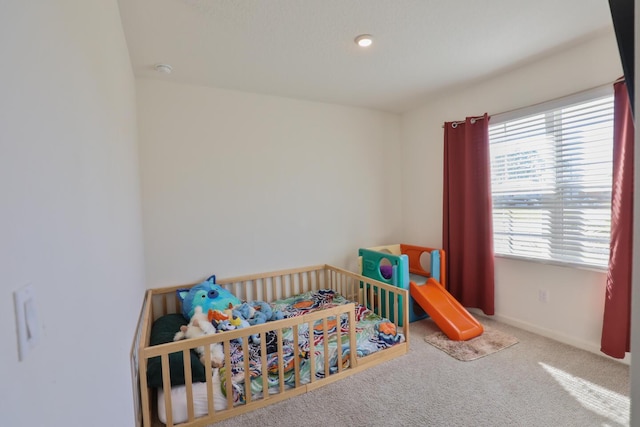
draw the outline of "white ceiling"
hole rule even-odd
[[[160,78],[176,82],[371,108],[392,112],[403,112],[415,107],[436,92],[486,78],[581,41],[613,30],[608,0],[254,0],[119,0],[121,15],[135,75],[144,78]],[[363,32],[374,35],[374,44],[365,50],[355,45],[354,38]],[[170,75],[161,74],[152,69],[155,63],[168,63],[174,68]]]

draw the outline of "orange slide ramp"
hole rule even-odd
[[[410,294],[419,305],[426,311],[436,324],[447,336],[450,340],[462,341],[470,339],[483,334],[483,327],[440,283],[433,278],[429,278],[426,284],[422,285],[418,285],[414,282],[410,282]]]

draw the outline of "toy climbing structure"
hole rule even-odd
[[[445,288],[446,283],[445,270],[445,255],[444,250],[403,244],[398,244],[359,250],[360,274],[410,291],[409,312],[409,318],[411,322],[430,316],[439,328],[452,340],[467,340],[483,334],[483,327]],[[380,295],[385,303],[384,295]],[[422,267],[428,263],[428,267]]]

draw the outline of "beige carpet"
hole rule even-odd
[[[469,427],[557,427],[629,427],[629,397],[630,387],[629,366],[497,321],[489,317],[473,313],[482,324],[516,336],[519,342],[507,349],[471,362],[461,362],[428,343],[422,338],[439,330],[430,318],[411,323],[410,348],[407,354],[309,392],[211,425],[211,427],[287,427],[291,426],[318,427],[407,427],[424,426]]]
[[[518,339],[511,335],[485,326],[483,334],[475,338],[465,341],[456,341],[450,340],[443,332],[437,332],[424,337],[425,341],[455,358],[462,361],[472,361],[494,353],[518,343]]]

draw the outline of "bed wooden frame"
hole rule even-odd
[[[188,422],[178,424],[182,427],[204,426],[302,394],[407,353],[409,346],[408,291],[329,265],[319,265],[218,280],[217,284],[227,289],[242,300],[256,300],[271,301],[318,289],[332,289],[350,300],[359,302],[386,318],[392,319],[399,331],[405,335],[406,341],[365,357],[357,357],[355,349],[355,304],[348,304],[314,312],[302,316],[275,321],[238,330],[149,347],[150,334],[153,321],[163,315],[180,312],[180,305],[175,290],[190,286],[185,285],[147,290],[143,304],[131,352],[132,376],[134,392],[134,405],[137,426],[164,426],[158,419],[156,407],[156,389],[148,387],[146,374],[148,359],[157,356],[161,356],[164,390],[170,390],[168,354],[183,351],[187,400]],[[329,319],[348,313],[349,327],[350,362],[348,367],[338,366],[336,372],[319,379],[315,377],[314,351],[310,351],[311,365],[311,381],[301,385],[299,360],[295,360],[295,387],[286,390],[283,383],[284,369],[281,353],[279,359],[280,387],[276,394],[263,393],[262,397],[252,399],[251,393],[246,393],[246,403],[233,406],[231,387],[231,369],[225,370],[227,410],[215,410],[213,394],[222,392],[214,389],[210,364],[210,353],[205,351],[205,372],[207,380],[208,415],[198,418],[194,417],[190,358],[189,351],[200,345],[206,345],[216,342],[226,342],[243,336],[243,349],[246,353],[249,334],[261,334],[262,366],[267,366],[266,358],[265,335],[269,330],[278,332],[278,353],[282,352],[282,328],[294,328],[294,344],[297,348],[297,329],[301,324],[320,321],[326,338]],[[164,393],[167,426],[173,426],[171,392]],[[225,365],[230,365],[229,345],[225,345]],[[267,377],[263,375],[263,388],[267,389]],[[245,372],[249,372],[248,361],[245,359]],[[328,356],[325,356],[325,366],[329,366]]]

